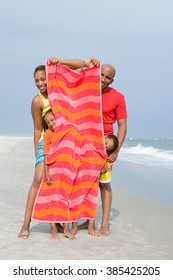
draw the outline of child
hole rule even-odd
[[[56,122],[55,118],[51,109],[49,109],[44,115],[42,125],[45,131],[44,136],[44,143],[43,147],[44,159],[44,170],[47,184],[51,186],[52,180],[51,176],[49,172],[48,166],[46,163],[46,156],[48,155],[52,141],[54,133],[54,129],[56,124]],[[56,223],[51,223],[51,232],[52,238],[57,239],[59,239]]]
[[[44,144],[43,148],[44,154],[44,166],[46,181],[47,184],[50,185],[52,184],[52,180],[51,175],[49,172],[49,166],[46,162],[46,158],[48,154],[53,140],[54,130],[56,123],[56,122],[55,118],[51,109],[47,111],[43,117],[43,126],[46,130],[44,134]],[[74,235],[70,233],[69,229],[69,225],[70,224],[66,223],[64,225],[64,236],[70,239],[74,239]],[[56,223],[51,223],[51,234],[54,239],[59,239],[58,235],[56,234],[58,233]]]
[[[105,136],[105,146],[107,154],[108,157],[112,152],[118,148],[118,138],[114,135],[109,135]],[[107,162],[106,162],[102,169],[100,173],[101,173],[100,177],[99,182],[103,183],[107,183],[111,181],[112,164],[113,163]]]
[[[114,135],[109,135],[105,136],[105,146],[107,154],[108,157],[112,152],[118,148],[118,138]],[[112,163],[108,162],[106,162],[104,166],[102,168],[100,172],[101,176],[100,174],[99,182],[104,183],[110,182],[111,180]],[[88,232],[90,235],[95,236],[99,235],[94,230],[94,220],[88,220],[87,224],[88,226]],[[83,228],[83,225],[78,227],[80,229],[84,229],[86,228],[85,223]]]

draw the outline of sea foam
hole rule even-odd
[[[170,150],[160,149],[153,146],[149,146],[145,145],[145,146],[140,143],[136,144],[135,142],[136,145],[132,146],[124,145],[121,149],[119,156],[119,160],[121,160],[139,164],[144,164],[150,166],[166,168],[173,168],[173,150]]]

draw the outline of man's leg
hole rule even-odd
[[[102,221],[100,231],[99,229],[99,234],[104,236],[109,235],[109,217],[111,208],[112,198],[112,191],[110,183],[100,183],[99,185],[101,193],[102,209]]]

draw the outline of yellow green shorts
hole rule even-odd
[[[102,183],[107,183],[111,182],[111,176],[112,170],[109,170],[105,173],[100,175],[99,182]],[[106,164],[110,165],[108,164],[111,164],[107,162]]]

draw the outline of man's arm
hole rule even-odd
[[[117,121],[118,127],[118,131],[117,136],[119,143],[118,148],[112,153],[108,156],[107,160],[112,163],[116,161],[118,157],[118,154],[125,139],[127,131],[127,119],[121,119]]]

